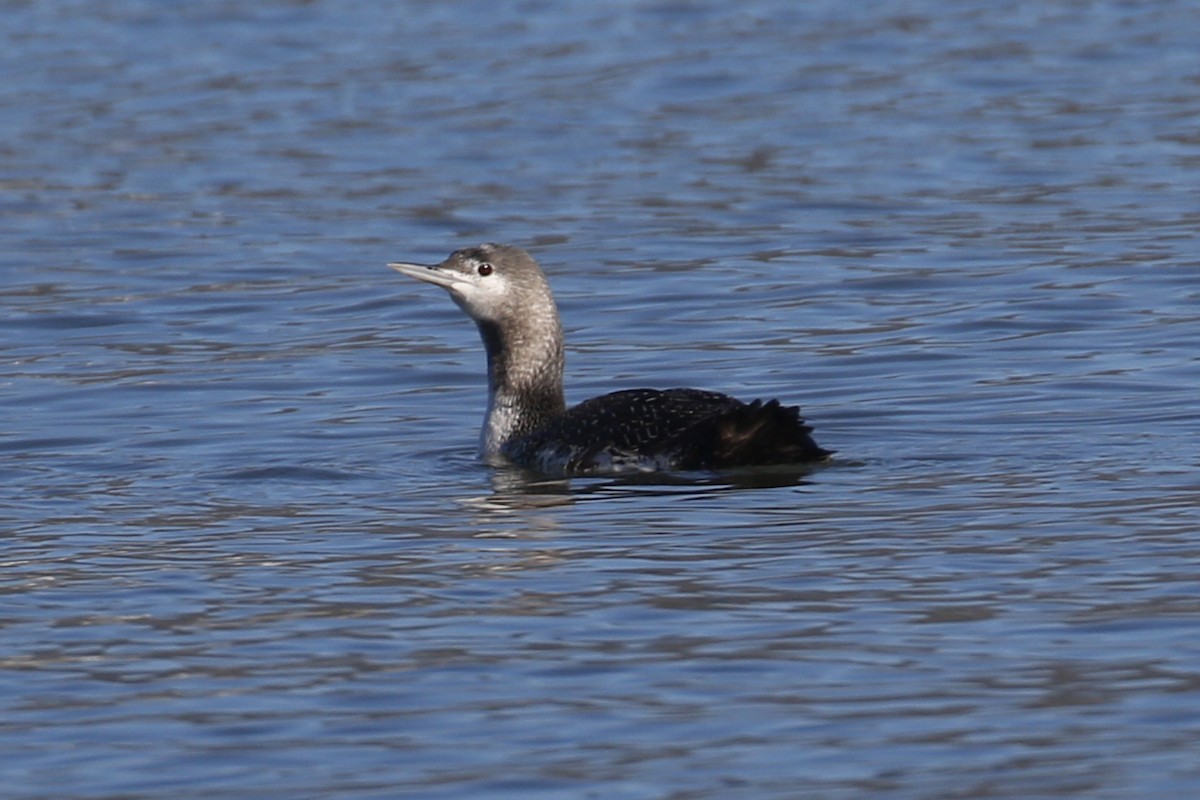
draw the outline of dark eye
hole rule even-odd
[[[480,276],[485,277],[489,276],[494,272],[494,268],[492,264],[484,262],[479,264],[477,267],[477,272]]]

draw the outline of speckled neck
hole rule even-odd
[[[509,439],[535,431],[566,410],[563,389],[564,354],[562,330],[556,310],[551,306],[525,310],[521,318],[509,318],[500,322],[479,320],[477,324],[487,352],[488,372],[488,406],[481,434],[480,456],[490,462],[503,462],[502,447]]]

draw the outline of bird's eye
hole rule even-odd
[[[493,265],[485,262],[486,263],[480,263],[477,268],[477,273],[484,278],[490,275],[495,271]]]

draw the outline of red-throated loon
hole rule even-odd
[[[512,464],[546,473],[573,475],[622,472],[714,470],[748,466],[809,463],[824,460],[832,453],[816,445],[797,407],[782,407],[777,400],[744,402],[720,393],[691,389],[631,389],[595,397],[568,409],[563,394],[564,349],[562,329],[550,287],[534,258],[518,247],[490,243],[456,251],[438,266],[391,262],[388,266],[408,276],[443,287],[459,307],[477,323],[488,354],[488,404],[480,441],[480,456],[491,465]]]

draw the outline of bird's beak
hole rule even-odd
[[[387,264],[387,266],[407,276],[446,288],[450,288],[458,284],[465,282],[462,277],[453,272],[444,269],[439,266],[397,262]]]

